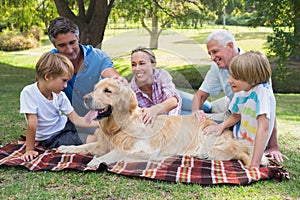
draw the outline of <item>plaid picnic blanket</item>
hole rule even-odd
[[[39,151],[39,156],[29,162],[24,162],[19,158],[25,151],[25,144],[15,143],[11,143],[0,149],[0,166],[22,166],[32,171],[59,171],[64,170],[93,171],[98,171],[105,170],[112,173],[135,177],[140,177],[174,182],[191,183],[206,185],[222,184],[247,185],[257,181],[273,179],[281,182],[284,179],[289,179],[289,175],[284,168],[273,163],[273,165],[256,169],[246,169],[241,162],[236,160],[228,161],[202,160],[194,157],[186,156],[173,156],[159,162],[119,162],[108,165],[102,164],[97,168],[91,168],[86,165],[93,157],[92,155],[72,154],[65,154],[56,152],[56,149],[47,149],[38,145],[35,150]]]

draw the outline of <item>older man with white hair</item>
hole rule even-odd
[[[233,95],[230,85],[228,81],[229,72],[228,67],[231,60],[236,56],[244,52],[244,51],[237,47],[235,39],[233,35],[229,31],[222,29],[218,29],[209,34],[206,40],[207,49],[212,61],[214,62],[209,70],[206,75],[204,80],[201,85],[199,89],[194,96],[192,104],[192,113],[197,117],[199,121],[204,121],[206,117],[207,117],[217,122],[221,122],[225,120],[230,114],[228,107]],[[266,152],[276,159],[279,163],[283,161],[283,156],[279,150],[277,138],[277,126],[275,121],[271,137]],[[210,95],[214,96],[218,95],[222,90],[225,94],[225,97],[216,100],[211,103],[212,107],[210,113],[205,113],[202,109],[202,105],[207,99]]]

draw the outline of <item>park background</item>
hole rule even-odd
[[[107,173],[51,172],[30,172],[24,169],[0,167],[0,198],[5,199],[165,199],[242,199],[299,199],[299,177],[300,103],[299,29],[299,4],[298,0],[290,1],[269,0],[262,2],[252,0],[182,1],[136,0],[120,1],[45,1],[21,0],[23,1],[1,1],[0,42],[0,82],[1,86],[0,113],[0,145],[2,146],[17,139],[26,129],[24,117],[19,114],[19,94],[24,86],[35,81],[34,72],[35,63],[41,54],[53,48],[46,34],[46,29],[51,19],[60,15],[69,17],[79,24],[81,32],[80,41],[85,44],[91,44],[106,51],[113,60],[117,70],[130,81],[131,76],[130,57],[130,50],[137,46],[142,45],[153,48],[158,60],[158,66],[169,71],[173,77],[177,87],[192,93],[196,91],[201,83],[211,63],[206,51],[205,38],[213,30],[221,28],[227,29],[233,33],[237,41],[239,47],[245,50],[259,50],[267,54],[272,64],[273,72],[272,80],[277,103],[277,113],[280,149],[290,160],[285,160],[284,164],[291,176],[291,180],[281,182],[267,181],[259,182],[246,187],[226,186],[202,187],[198,185],[177,184],[139,179],[132,179]]]

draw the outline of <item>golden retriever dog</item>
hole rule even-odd
[[[247,168],[251,163],[252,149],[251,145],[248,141],[235,139],[231,131],[227,130],[219,136],[213,134],[203,135],[203,128],[209,125],[215,124],[215,122],[208,120],[204,122],[200,122],[192,115],[175,116],[159,115],[151,125],[146,126],[142,121],[142,110],[138,107],[138,103],[135,94],[131,89],[129,85],[120,82],[114,79],[104,79],[94,86],[94,91],[86,95],[84,99],[86,107],[90,109],[89,118],[95,120],[99,120],[100,126],[95,133],[98,138],[97,142],[85,144],[78,146],[59,146],[58,151],[64,153],[71,153],[92,154],[96,156],[87,164],[91,167],[98,167],[100,163],[113,163],[119,161],[159,161],[169,156],[180,155],[185,155],[194,156],[203,159],[222,160],[241,159]]]

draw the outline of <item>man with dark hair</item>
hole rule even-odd
[[[59,53],[65,55],[73,63],[74,69],[74,74],[64,91],[71,102],[75,110],[80,116],[84,116],[88,111],[83,102],[84,102],[83,97],[84,95],[93,91],[94,85],[100,80],[104,78],[110,77],[114,77],[127,82],[125,78],[121,77],[120,75],[114,68],[112,60],[109,58],[105,52],[90,45],[83,45],[79,43],[79,29],[77,25],[69,19],[64,17],[59,17],[50,22],[48,30],[48,36],[55,48],[51,52]],[[87,133],[91,134],[95,131],[92,129],[81,129],[77,131],[80,133]],[[83,141],[84,143],[87,141]]]

